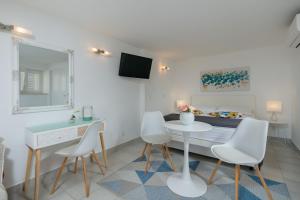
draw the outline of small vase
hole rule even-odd
[[[181,112],[180,115],[180,120],[182,124],[187,125],[191,125],[194,121],[195,118],[193,113],[191,112]]]
[[[93,106],[84,106],[83,109],[82,114],[83,112],[83,121],[90,121],[92,120],[93,110]]]

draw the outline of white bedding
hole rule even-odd
[[[250,116],[255,117],[256,103],[256,99],[254,95],[248,95],[214,94],[206,94],[204,95],[198,95],[192,96],[190,102],[192,106],[200,110],[206,114],[210,112],[229,111],[237,111],[246,114],[245,116]],[[190,152],[208,156],[214,157],[211,153],[210,148],[212,145],[225,143],[234,135],[235,128],[217,127],[215,125],[211,131],[196,133],[192,133],[190,140]],[[170,147],[178,149],[183,149],[183,144],[182,146],[183,138],[181,133],[175,134],[171,142]]]

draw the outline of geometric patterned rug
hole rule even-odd
[[[220,167],[212,185],[208,186],[207,191],[203,196],[195,198],[190,198],[182,197],[174,193],[167,187],[166,183],[167,179],[173,172],[168,163],[161,158],[161,153],[156,156],[153,153],[151,167],[147,174],[144,173],[144,169],[146,161],[146,157],[141,157],[132,162],[106,178],[97,183],[101,186],[109,190],[122,199],[129,200],[212,200],[235,200],[234,169],[227,167]],[[239,188],[239,199],[244,200],[267,200],[267,197],[258,177],[253,175],[241,172]],[[271,191],[274,200],[290,200],[290,196],[286,184],[265,178],[266,183]],[[196,174],[206,181],[215,165],[212,164],[205,161],[194,160],[190,158],[190,167],[191,173]],[[183,157],[173,158],[178,173],[182,170],[182,161]]]

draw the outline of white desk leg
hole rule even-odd
[[[29,146],[28,149],[28,155],[27,162],[26,166],[25,179],[23,186],[23,190],[25,194],[28,190],[28,187],[30,175],[32,162],[33,152],[33,148],[32,150]]]
[[[207,186],[205,182],[199,177],[195,175],[191,175],[190,173],[189,164],[189,134],[184,133],[183,135],[184,139],[184,161],[183,172],[181,173],[176,173],[168,178],[167,182],[167,186],[175,193],[181,196],[186,197],[197,197],[201,196],[206,192],[207,188]]]

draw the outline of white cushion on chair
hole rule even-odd
[[[171,136],[166,134],[155,134],[153,135],[147,135],[141,136],[143,140],[147,143],[152,144],[163,144],[167,143],[171,141]]]
[[[213,154],[219,159],[228,163],[235,164],[245,165],[254,166],[254,165],[259,163],[259,161],[253,157],[231,146],[227,145],[216,145],[211,148]]]
[[[62,156],[67,157],[71,156],[78,144],[74,144],[74,145],[69,146],[65,148],[58,150],[60,151],[58,151],[54,153]]]
[[[7,193],[3,185],[1,183],[0,186],[0,200],[7,200],[8,198]]]
[[[233,164],[252,166],[256,165],[262,161],[264,157],[266,148],[267,137],[268,131],[268,121],[259,120],[251,118],[246,118],[241,121],[234,134],[230,140],[224,144],[220,145],[213,145],[211,148],[212,153],[218,158],[223,161]]]
[[[90,125],[89,125],[79,143],[74,145],[69,146],[60,150],[55,153],[58,155],[60,155],[66,157],[75,157],[82,156],[86,155],[90,153],[97,148],[97,142],[98,140],[100,127],[102,123],[101,121],[95,121]]]

